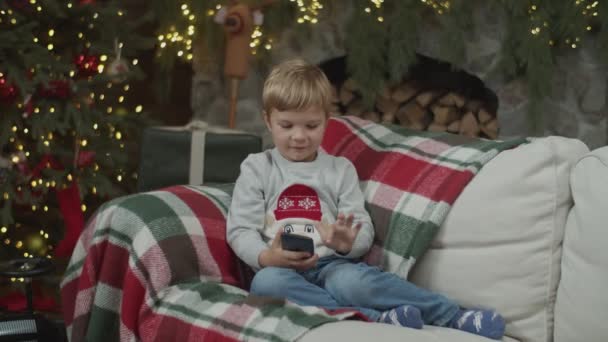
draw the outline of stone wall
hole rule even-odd
[[[560,56],[557,61],[558,66],[553,75],[553,87],[551,95],[542,101],[541,108],[544,118],[539,135],[557,135],[579,138],[592,148],[608,144],[608,106],[606,102],[607,90],[607,70],[592,57],[592,46],[584,49],[573,49],[568,55]],[[265,146],[270,146],[270,141],[261,117],[261,90],[268,66],[293,57],[301,57],[316,64],[344,55],[345,22],[351,9],[347,0],[332,4],[312,31],[310,37],[305,43],[295,37],[295,33],[288,30],[273,48],[271,58],[265,65],[252,68],[248,78],[241,82],[237,112],[237,128],[263,135]],[[480,8],[474,16],[478,33],[470,36],[466,46],[466,61],[460,68],[480,78],[499,98],[498,118],[502,137],[534,135],[529,126],[528,98],[524,79],[508,79],[490,72],[498,62],[500,50],[499,38],[505,35],[500,14]],[[195,74],[192,81],[192,106],[195,119],[205,120],[214,125],[227,125],[228,106],[227,101],[228,92],[219,69],[203,69],[195,67]],[[436,29],[429,27],[421,30],[425,34],[418,49],[419,53],[441,60],[441,50]]]

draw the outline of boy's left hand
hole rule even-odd
[[[332,224],[328,224],[320,222],[315,225],[322,239],[325,246],[329,247],[342,254],[348,254],[351,250],[357,235],[361,228],[361,222],[353,226],[354,217],[353,213],[346,216],[342,213],[339,213],[336,222]]]

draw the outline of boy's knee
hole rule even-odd
[[[290,269],[275,267],[267,267],[258,271],[255,275],[251,283],[250,292],[257,295],[280,297],[282,286],[279,284],[284,284],[290,277],[289,273],[294,271]]]
[[[325,285],[328,292],[333,296],[340,301],[358,303],[360,299],[368,298],[370,296],[378,295],[377,288],[375,280],[377,271],[369,267],[364,267],[357,264],[349,264],[338,268],[327,277]]]

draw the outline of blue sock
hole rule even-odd
[[[460,310],[452,319],[448,326],[453,328],[493,339],[499,340],[503,337],[505,329],[505,323],[504,318],[494,311],[492,310],[467,309],[465,310]]]
[[[423,323],[420,310],[415,307],[408,305],[403,305],[386,311],[382,313],[378,321],[379,322],[396,325],[417,329],[421,329],[423,327]]]

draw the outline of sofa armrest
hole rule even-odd
[[[580,341],[594,342],[605,341],[608,336],[608,326],[605,322],[608,312],[608,298],[605,293],[608,286],[608,210],[608,147],[603,147],[584,156],[575,166],[571,174],[571,183],[574,205],[568,218],[563,246],[562,275],[557,294],[555,310],[555,342]]]

